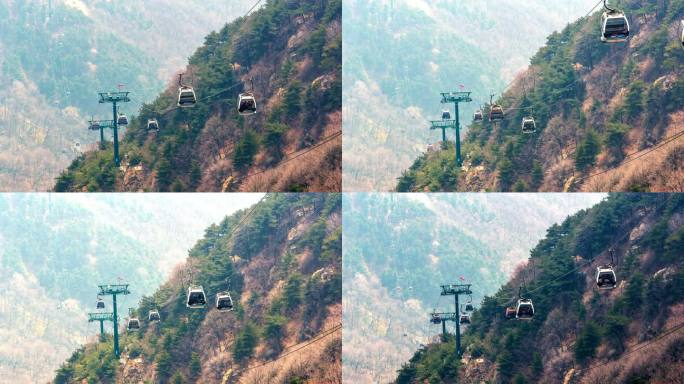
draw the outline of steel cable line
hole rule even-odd
[[[627,348],[633,348],[638,346],[638,348],[633,349],[626,352],[621,355],[620,358],[627,356],[639,351],[652,344],[661,340],[667,336],[671,335],[684,328],[684,321],[662,332],[657,336],[650,340],[639,343],[636,343]],[[587,372],[599,367],[607,365],[612,363],[616,363],[620,360],[616,360],[597,364],[583,369],[578,370],[575,372]]]
[[[284,350],[287,350],[295,347],[299,347],[286,353],[285,353],[274,359],[248,367],[240,369],[235,371],[236,374],[246,372],[270,364],[301,350],[324,339],[342,329],[342,324],[339,324],[321,333],[310,340],[303,343],[291,345]]]
[[[299,151],[295,151],[285,155],[285,157],[296,155],[280,162],[273,167],[268,169],[258,171],[254,173],[242,176],[235,179],[236,182],[241,182],[249,179],[260,174],[275,170],[287,163],[292,161],[320,147],[329,142],[342,135],[342,131],[339,131],[325,137],[315,144],[309,147],[303,149]]]
[[[233,237],[246,221],[255,211],[258,205],[264,201],[268,196],[266,193],[258,202],[253,205],[250,209],[238,222],[232,229],[226,238],[226,243],[232,241]],[[177,299],[183,291],[182,289],[181,292],[171,297],[162,304],[162,308],[163,307],[171,303],[172,301]],[[183,282],[183,289],[185,289],[185,282]],[[194,281],[194,275],[192,279]],[[191,285],[191,282],[188,284]]]
[[[545,284],[537,287],[531,290],[526,291],[527,294],[535,292],[550,286],[554,283],[588,265],[590,265],[596,260],[595,259],[588,259],[578,265],[578,266],[567,272],[551,279]],[[502,302],[502,298],[491,297],[497,305],[507,306],[515,302],[518,299],[506,299],[506,302]],[[616,247],[619,242],[629,235],[629,231],[625,231],[621,236],[612,241],[608,248],[608,249]],[[669,200],[664,200],[660,205],[656,206],[650,214],[658,212]],[[641,218],[637,216],[633,218],[628,222],[627,226],[635,224],[635,222]]]
[[[680,131],[675,134],[665,139],[653,147],[643,150],[634,152],[626,156],[627,161],[624,161],[617,166],[582,177],[575,180],[575,182],[583,181],[589,179],[599,176],[603,174],[608,173],[621,168],[625,165],[630,163],[643,157],[671,143],[684,136],[684,131]],[[633,158],[629,158],[636,155],[639,154],[639,156]],[[640,154],[642,151],[646,151],[644,152]]]

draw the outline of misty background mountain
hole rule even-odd
[[[87,324],[86,312],[95,312],[97,284],[117,283],[119,278],[131,285],[132,295],[119,298],[120,316],[126,316],[129,307],[136,306],[140,298],[153,292],[172,272],[174,266],[185,259],[187,252],[203,234],[206,227],[221,220],[227,215],[256,203],[262,194],[245,194],[233,196],[218,196],[178,194],[169,195],[94,195],[7,194],[0,196],[0,277],[6,284],[0,302],[0,335],[3,341],[0,351],[0,377],[12,377],[17,382],[45,382],[78,345],[99,332],[99,324]],[[111,308],[111,298],[105,298],[107,308]]]
[[[442,330],[429,324],[428,313],[433,310],[453,312],[453,301],[439,300],[440,284],[457,283],[461,278],[473,284],[473,301],[476,307],[483,296],[495,292],[514,273],[516,266],[528,258],[529,252],[544,235],[547,228],[574,213],[598,203],[606,195],[598,194],[566,195],[554,194],[478,195],[420,194],[350,194],[343,197],[344,226],[343,272],[344,329],[355,330],[344,334],[343,372],[345,382],[388,382],[396,378],[396,372],[421,344],[426,344]]]
[[[131,2],[114,2],[99,0],[35,0],[15,1],[1,0],[0,5],[0,84],[6,96],[0,100],[0,190],[47,190],[54,184],[54,179],[80,152],[89,148],[100,138],[98,133],[86,130],[89,117],[111,120],[111,111],[98,103],[98,92],[112,90],[121,85],[131,92],[133,102],[126,105],[121,111],[132,115],[144,101],[149,101],[165,87],[175,72],[184,67],[188,57],[208,33],[243,15],[255,2],[249,1],[192,0],[181,2],[169,0],[150,0]]]
[[[344,173],[346,190],[390,190],[395,187],[397,178],[428,145],[441,139],[441,132],[428,130],[428,120],[441,117],[440,91],[458,91],[460,84],[473,93],[474,102],[462,106],[462,118],[468,118],[479,105],[489,101],[488,94],[501,93],[503,86],[528,65],[529,59],[544,42],[550,33],[585,15],[596,4],[595,0],[553,1],[535,0],[531,1],[497,0],[487,2],[444,0],[435,1],[409,0],[344,0],[343,74],[344,136]]]

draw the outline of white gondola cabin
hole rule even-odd
[[[536,132],[536,123],[533,117],[523,117],[522,122],[522,132],[525,133],[532,133]]]
[[[149,314],[148,315],[148,321],[151,322],[159,322],[161,319],[158,310],[150,310]]]
[[[596,278],[596,284],[599,289],[612,289],[616,288],[617,284],[617,280],[616,275],[612,266],[608,265],[609,266],[605,266],[597,267]]]
[[[231,295],[228,293],[221,293],[217,295],[216,300],[216,309],[219,311],[223,312],[232,311],[234,307],[233,305],[233,301]]]
[[[534,314],[534,308],[533,303],[531,299],[526,299],[522,298],[518,300],[516,312],[516,319],[525,320],[529,320],[533,318]]]
[[[182,108],[193,107],[197,101],[195,92],[193,88],[188,86],[180,86],[178,93],[178,100],[177,105]]]
[[[249,93],[240,93],[238,100],[238,111],[240,115],[251,115],[257,113],[257,105],[256,100],[253,94],[248,92]]]
[[[206,296],[202,286],[191,286],[188,290],[187,300],[186,305],[189,308],[204,308],[206,305]]]
[[[628,40],[630,33],[630,27],[628,19],[623,12],[616,10],[609,10],[604,12],[601,19],[602,29],[601,41],[605,43],[616,43],[625,42]]]
[[[150,131],[159,131],[159,123],[157,119],[149,119],[147,123],[147,130]]]
[[[128,119],[126,115],[124,114],[120,114],[117,119],[117,125],[121,126],[125,126],[128,125]]]

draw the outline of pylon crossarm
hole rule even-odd
[[[120,294],[126,295],[130,294],[128,287],[130,286],[127,284],[119,284],[115,285],[99,285],[100,291],[100,296],[109,295],[122,295]]]
[[[99,103],[109,103],[130,102],[131,100],[129,97],[130,92],[125,91],[123,92],[103,92],[99,93],[100,97]]]

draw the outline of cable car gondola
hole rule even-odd
[[[516,319],[525,320],[531,320],[534,315],[534,308],[533,303],[531,299],[520,298],[517,304],[516,315]]]
[[[470,312],[472,312],[474,309],[473,305],[470,303],[466,303],[465,307],[465,311]]]
[[[610,265],[605,266],[597,267],[596,278],[596,283],[599,289],[603,290],[616,288],[617,282],[616,275],[612,266]]]
[[[96,305],[96,309],[103,309],[105,308],[105,304],[103,300],[100,298],[98,298],[97,301]]]
[[[127,329],[129,331],[135,331],[140,329],[140,322],[138,318],[131,318],[128,320]]]
[[[616,43],[625,42],[628,40],[630,33],[630,27],[628,19],[622,11],[608,7],[607,0],[604,0],[604,7],[606,10],[602,15],[601,21],[602,29],[601,41],[605,43]]]
[[[503,121],[504,119],[504,114],[503,109],[500,105],[494,104],[491,108],[489,117],[491,122]]]
[[[126,115],[124,114],[120,114],[117,119],[117,125],[121,126],[125,126],[128,125],[128,120]]]
[[[192,87],[184,86],[180,86],[178,93],[178,100],[177,105],[182,108],[193,107],[197,101],[195,92]]]
[[[229,293],[221,293],[217,295],[216,300],[216,309],[222,312],[232,311],[234,306],[233,307],[233,302],[232,298]]]
[[[257,107],[256,100],[253,94],[249,92],[245,93],[240,93],[238,101],[238,111],[240,115],[251,115],[257,113]]]
[[[507,320],[511,320],[516,318],[516,314],[517,312],[515,307],[507,307],[505,310],[505,317]]]
[[[459,323],[462,325],[467,324],[471,324],[470,316],[467,314],[461,314]]]
[[[191,286],[188,290],[187,300],[186,305],[189,308],[204,308],[206,305],[206,298],[205,293],[202,286]]]
[[[451,119],[451,115],[449,111],[447,110],[443,110],[442,115],[442,120],[449,120]]]
[[[161,321],[159,312],[156,310],[150,310],[149,314],[148,315],[148,321],[151,322],[157,322]]]
[[[525,133],[534,133],[536,130],[536,125],[535,121],[533,117],[523,117],[522,122],[522,132]]]
[[[482,111],[478,109],[479,110],[475,111],[473,118],[474,121],[482,121],[483,119],[483,115]]]
[[[431,320],[430,318],[431,323],[435,324],[439,324],[441,323],[441,319],[439,315],[433,313],[431,316]]]
[[[149,119],[147,123],[147,130],[150,131],[159,131],[159,124],[157,120],[158,119]]]

